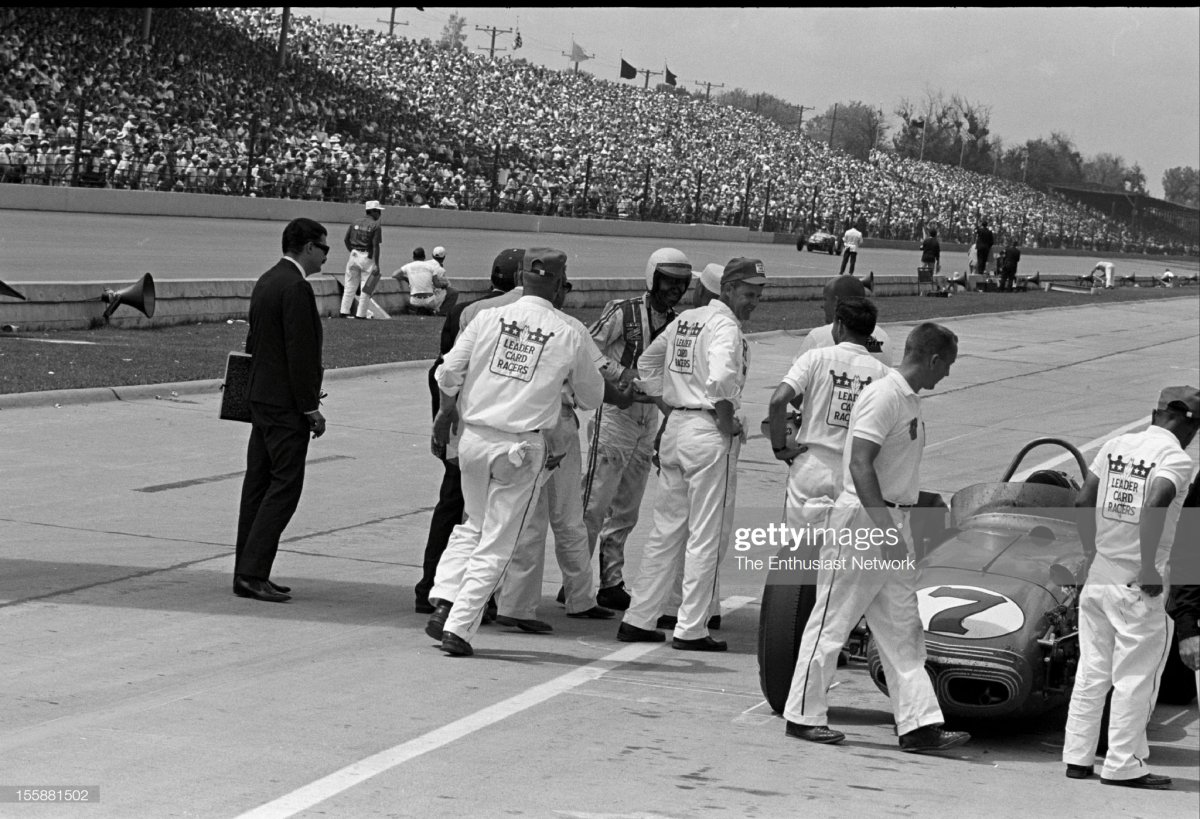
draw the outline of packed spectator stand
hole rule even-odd
[[[264,8],[154,9],[145,41],[143,9],[25,7],[0,11],[0,180],[9,183],[83,186],[358,202],[376,198],[390,205],[748,226],[755,230],[802,233],[851,221],[868,237],[917,240],[928,223],[938,225],[944,239],[969,242],[980,216],[987,217],[1002,241],[1014,236],[1026,247],[1075,247],[1101,251],[1197,253],[1196,248],[1150,236],[1100,212],[1011,181],[877,151],[864,163],[751,113],[703,100],[482,55],[303,17],[291,17],[286,65],[277,67],[281,13]]]

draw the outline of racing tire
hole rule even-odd
[[[764,696],[774,712],[782,714],[790,691],[792,678],[804,629],[816,599],[816,572],[777,569],[769,572],[763,593],[758,636],[758,655],[760,686]],[[804,559],[815,558],[816,552],[805,556],[784,547],[778,555]]]
[[[797,239],[796,248],[797,251],[801,251],[805,249],[805,242],[803,238]]]
[[[807,244],[806,247],[808,252],[812,253],[814,249],[811,244]]]
[[[828,250],[828,254],[831,255],[836,255],[836,248],[832,245],[831,245]]]

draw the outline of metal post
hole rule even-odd
[[[282,69],[286,64],[288,32],[290,25],[290,7],[283,7],[277,58],[277,68]]]
[[[589,156],[586,163],[585,170],[585,177],[583,191],[584,210],[585,218],[587,214],[588,200],[588,195],[590,187],[590,180],[592,168],[592,158]]]
[[[388,136],[385,149],[385,161],[383,173],[383,178],[381,181],[381,201],[387,205],[390,189],[390,175],[393,150],[393,145],[394,123],[389,119]]]
[[[832,149],[836,124],[838,107],[838,103],[835,103],[832,119],[829,140],[829,148]]]
[[[498,190],[498,176],[500,157],[500,145],[497,143],[494,150],[493,169],[490,204],[490,210],[494,212],[497,208]]]
[[[84,120],[87,99],[86,90],[91,84],[88,77],[82,77],[80,81],[79,107],[72,177],[72,186],[79,186],[79,178]]]
[[[249,136],[248,157],[245,185],[245,196],[249,197],[252,193],[252,173],[254,168],[255,156],[255,150],[259,127],[259,118],[255,117],[251,123],[251,127]]]
[[[645,222],[648,211],[648,206],[647,202],[649,194],[649,188],[651,176],[651,162],[647,161],[645,179],[640,211],[640,219]]]
[[[759,228],[761,233],[765,228],[768,210],[770,206],[772,187],[772,180],[769,179],[767,184],[764,202],[763,213]]]
[[[150,38],[153,8],[146,7],[143,14],[142,37],[143,42],[149,42]]]

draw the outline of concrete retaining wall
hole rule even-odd
[[[254,280],[243,279],[183,280],[156,281],[155,316],[148,319],[130,305],[119,306],[110,320],[113,327],[148,327],[246,318]],[[22,331],[84,329],[100,325],[105,306],[100,297],[105,289],[121,290],[135,282],[43,282],[21,285],[20,291],[28,301],[3,300],[3,322]],[[578,308],[599,308],[612,299],[634,297],[644,292],[644,282],[641,278],[575,279],[569,304]],[[808,300],[821,299],[824,279],[810,277],[773,277],[762,298],[768,301]],[[339,311],[341,297],[338,280],[321,274],[311,280],[321,314],[334,317]],[[878,297],[914,295],[918,292],[915,276],[875,276],[874,295]],[[374,296],[380,307],[393,314],[400,310],[402,288],[395,279],[382,280]],[[472,300],[487,291],[490,285],[488,279],[454,279],[463,300]],[[1042,281],[1074,282],[1074,276],[1042,277]]]

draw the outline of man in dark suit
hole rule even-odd
[[[271,602],[289,601],[289,588],[272,583],[269,578],[281,535],[297,507],[302,491],[309,436],[321,437],[327,424],[318,407],[322,374],[322,327],[313,292],[305,278],[319,272],[328,254],[326,229],[316,221],[299,217],[288,224],[282,237],[283,258],[259,278],[252,292],[246,352],[253,356],[247,388],[252,422],[238,524],[233,592],[238,596]]]

